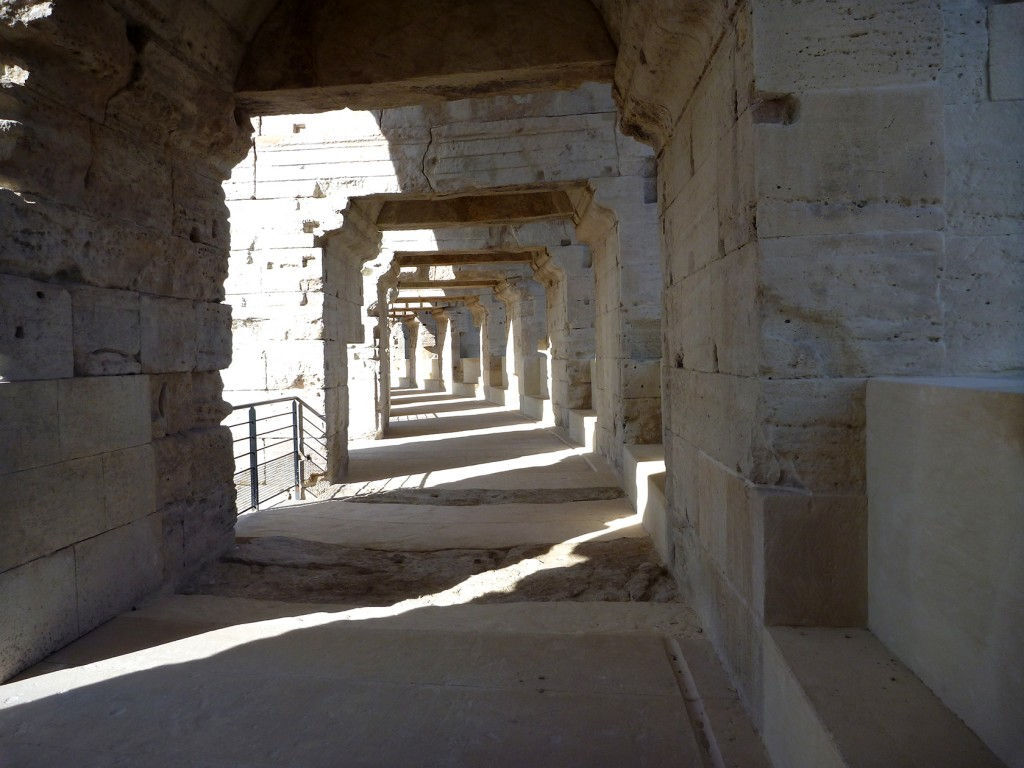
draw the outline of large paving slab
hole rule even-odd
[[[506,547],[524,544],[551,544],[577,539],[592,541],[645,536],[641,521],[624,498],[555,504],[499,504],[464,506],[430,506],[410,504],[362,503],[335,500],[285,506],[249,513],[239,518],[235,533],[240,537],[280,536],[319,542],[376,549],[435,550],[450,548]]]
[[[216,766],[475,765],[700,766],[702,759],[663,636],[652,632],[567,634],[418,628],[391,625],[388,619],[341,620],[328,612],[234,625],[79,667],[59,670],[0,687],[0,756],[7,765],[60,765],[72,753],[76,765]]]

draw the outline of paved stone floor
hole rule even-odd
[[[763,765],[761,748],[690,607],[681,599],[606,465],[536,423],[480,401],[419,392],[396,392],[389,439],[353,447],[349,484],[330,489],[331,497],[245,515],[238,521],[236,546],[180,594],[155,598],[88,634],[0,689],[0,766],[64,765],[72,754],[75,766],[396,766],[643,766]]]

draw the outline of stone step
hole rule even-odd
[[[787,628],[765,629],[764,658],[764,741],[777,766],[814,766],[818,768],[999,768],[1004,764],[906,667],[866,629]]]
[[[594,450],[596,444],[595,439],[597,423],[596,410],[569,410],[569,436],[572,441],[590,451]]]

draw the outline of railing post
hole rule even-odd
[[[297,400],[292,400],[292,447],[294,478],[296,497],[301,499],[302,487],[302,478],[300,472],[299,433],[298,421],[300,413],[300,407]]]
[[[254,510],[259,510],[259,492],[258,487],[259,481],[257,461],[257,448],[256,415],[255,407],[249,407],[249,447],[250,469],[251,497],[252,506]]]
[[[299,462],[299,499],[305,499],[304,478],[305,480],[305,446],[304,423],[304,405],[302,401],[297,399],[296,401],[298,406],[297,417],[298,446]]]

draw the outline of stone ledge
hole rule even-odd
[[[569,411],[569,432],[570,440],[586,448],[591,451],[595,450],[596,443],[597,415],[595,410],[580,410],[574,409]]]
[[[985,746],[929,689],[866,629],[783,628],[779,627],[764,630],[764,714],[763,735],[774,764],[823,768],[858,768],[862,766],[897,765],[907,768],[957,768],[968,765],[974,768],[996,768],[1003,765]]]
[[[527,417],[538,420],[543,424],[550,425],[554,425],[555,421],[551,400],[548,398],[541,398],[528,395],[522,396],[521,412]]]

